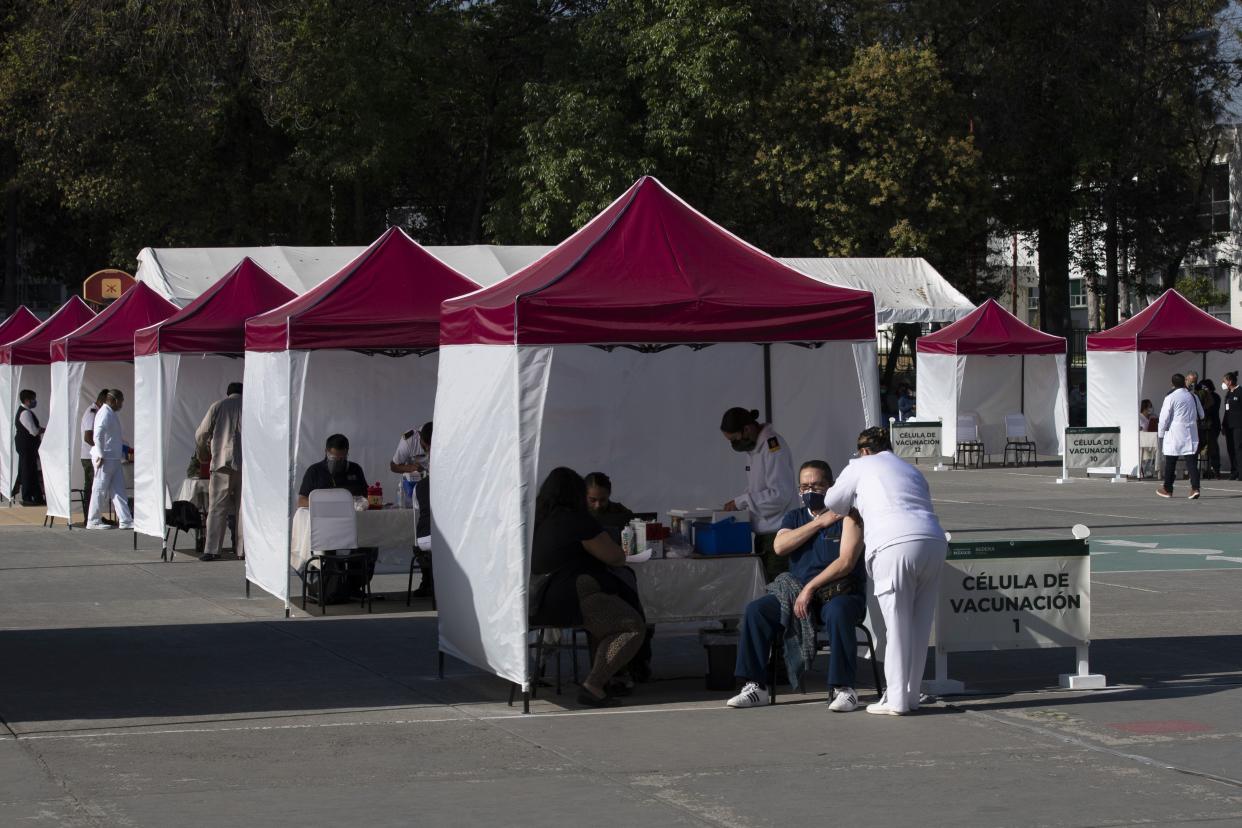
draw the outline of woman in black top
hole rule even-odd
[[[1199,383],[1198,394],[1205,413],[1203,425],[1199,430],[1201,452],[1207,459],[1208,468],[1206,476],[1210,479],[1219,478],[1220,466],[1219,439],[1221,431],[1220,413],[1221,399],[1216,392],[1212,382],[1208,380],[1204,380]]]
[[[643,642],[645,626],[635,591],[611,574],[607,567],[624,565],[624,553],[588,512],[585,481],[571,469],[560,467],[549,473],[537,495],[531,575],[544,576],[533,601],[532,620],[561,623],[578,616],[597,644],[590,672],[583,681],[578,702],[592,706],[614,706],[619,702],[605,693],[607,681],[631,660]]]

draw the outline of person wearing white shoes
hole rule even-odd
[[[1199,499],[1200,479],[1197,458],[1199,445],[1198,432],[1198,423],[1205,415],[1201,402],[1186,386],[1186,377],[1179,372],[1171,376],[1172,389],[1163,400],[1158,422],[1158,438],[1162,440],[1161,452],[1164,456],[1163,482],[1156,495],[1166,498],[1172,497],[1176,466],[1179,459],[1184,460],[1190,477],[1190,488],[1189,499]]]
[[[919,708],[921,686],[947,542],[933,507],[929,487],[921,472],[892,453],[888,430],[877,427],[864,430],[858,437],[858,453],[824,497],[826,508],[841,515],[856,509],[862,521],[866,565],[888,634],[883,666],[887,688],[880,701],[867,706],[868,714],[903,715]]]
[[[744,683],[741,692],[726,702],[729,708],[745,708],[767,704],[771,698],[767,682],[769,654],[778,635],[783,641],[786,667],[791,684],[799,686],[802,674],[814,660],[816,632],[811,620],[818,617],[830,646],[828,681],[831,691],[830,711],[847,713],[857,708],[855,626],[866,614],[865,585],[860,526],[851,518],[843,519],[825,508],[824,495],[832,483],[832,471],[825,461],[811,460],[800,466],[798,491],[803,505],[786,513],[774,541],[774,554],[789,560],[789,571],[780,574],[767,588],[767,594],[749,603],[741,624],[735,675]]]
[[[113,528],[101,519],[104,509],[110,497],[121,529],[133,529],[133,520],[128,501],[122,467],[126,451],[121,423],[118,413],[123,405],[123,394],[118,389],[110,389],[96,416],[93,426],[93,444],[91,450],[91,457],[95,473],[86,525],[87,529],[108,529]]]

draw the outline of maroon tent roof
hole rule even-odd
[[[1024,323],[991,298],[968,315],[938,331],[919,338],[916,343],[917,352],[932,354],[983,355],[1041,355],[1066,353],[1066,338],[1042,332]]]
[[[51,345],[52,361],[96,362],[109,361],[128,361],[134,358],[134,335],[136,331],[172,316],[179,309],[141,281],[85,324],[70,334],[53,341]]]
[[[1242,349],[1242,331],[1217,319],[1196,306],[1171,288],[1143,310],[1128,320],[1110,329],[1087,336],[1087,351],[1230,351]]]
[[[302,296],[246,322],[246,350],[270,351],[336,348],[374,350],[435,348],[439,342],[439,307],[445,299],[478,289],[476,284],[423,249],[401,230],[394,226],[342,270]]]
[[[39,326],[40,321],[37,316],[24,305],[18,307],[16,311],[0,323],[0,344],[6,344],[22,337],[29,333]]]
[[[250,257],[245,257],[241,262],[187,306],[162,322],[138,331],[134,338],[135,356],[161,353],[242,353],[245,349],[245,320],[291,301],[297,295],[270,275]]]
[[[441,322],[441,344],[486,344],[764,342],[870,340],[875,338],[874,300],[869,292],[826,285],[770,257],[704,217],[651,177],[644,177],[579,231],[537,261],[489,288],[445,302]]]
[[[73,332],[91,320],[96,314],[80,297],[74,295],[46,320],[28,334],[21,338],[0,346],[0,364],[45,365],[51,363],[50,346],[53,341]]]

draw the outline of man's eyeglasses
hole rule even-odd
[[[798,490],[799,493],[815,492],[826,492],[829,487],[827,484],[821,483],[817,483],[813,484],[803,484],[799,485]]]

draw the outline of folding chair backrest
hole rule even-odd
[[[1140,449],[1156,449],[1158,446],[1158,436],[1156,432],[1139,432]]]
[[[1024,414],[1020,413],[1005,414],[1005,431],[1007,439],[1017,439],[1024,440],[1028,438],[1029,428]]]
[[[310,529],[311,551],[316,551],[353,549],[357,547],[357,514],[354,507],[354,496],[346,489],[319,489],[311,492],[309,496]]]
[[[965,414],[959,414],[957,418],[957,438],[958,442],[977,442],[979,439],[979,432],[977,419],[974,414],[967,413]]]

